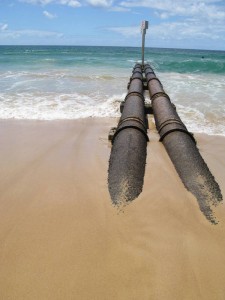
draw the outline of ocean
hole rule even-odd
[[[0,119],[28,119],[41,120],[74,119],[90,117],[120,117],[119,107],[120,103],[124,99],[127,92],[127,86],[134,64],[141,59],[141,48],[125,47],[57,46],[0,46]],[[145,60],[152,66],[163,85],[164,89],[176,106],[179,115],[189,130],[193,132],[221,135],[225,135],[225,51],[217,51],[169,49],[145,48]],[[148,92],[146,98],[148,102]]]

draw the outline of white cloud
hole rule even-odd
[[[36,37],[41,38],[45,37],[43,38],[50,37],[60,37],[63,35],[60,33],[48,31],[31,30],[28,29],[29,30],[18,31],[17,30],[18,34],[22,35]]]
[[[49,4],[57,4],[64,5],[72,7],[79,7],[83,6],[88,5],[95,7],[110,8],[115,11],[129,11],[130,9],[123,7],[119,6],[115,6],[113,5],[115,1],[116,0],[18,0],[18,1],[30,4],[33,4],[45,6]]]
[[[118,33],[122,35],[127,38],[139,36],[141,31],[140,28],[140,26],[133,26],[131,27],[112,27],[108,28],[108,30]]]
[[[21,2],[32,4],[36,4],[45,5],[49,4],[53,2],[57,2],[54,0],[18,0]]]
[[[151,9],[155,10],[155,12],[161,19],[165,19],[170,17],[177,16],[192,17],[194,16],[202,19],[219,20],[225,20],[225,6],[223,0],[156,0],[122,0],[118,6],[118,1],[114,0],[19,0],[19,1],[28,3],[33,4],[38,4],[44,6],[50,4],[55,4],[66,5],[72,7],[79,7],[84,5],[88,5],[96,7],[110,8],[110,10],[119,11],[130,11],[131,8],[138,8],[142,7]]]
[[[199,0],[184,0],[186,1],[180,0],[160,0],[156,1],[152,0],[125,0],[121,2],[121,6],[128,7],[143,7],[150,8],[154,10],[160,14],[161,11],[161,18],[172,16],[184,16],[188,17],[193,16],[197,17],[201,19],[204,18],[216,20],[225,20],[225,6],[223,0],[212,1],[214,0],[208,0],[203,1]],[[217,5],[214,4],[217,2]]]
[[[103,7],[109,7],[113,4],[113,0],[86,0],[87,4],[92,5],[90,6]]]
[[[23,2],[31,4],[37,4],[45,6],[45,5],[52,4],[57,4],[66,5],[72,7],[80,7],[81,5],[80,1],[76,0],[20,0],[20,2]]]
[[[205,39],[213,41],[216,40],[225,40],[225,26],[218,24],[203,24],[199,21],[192,21],[187,20],[183,22],[166,22],[156,25],[150,25],[149,31],[147,31],[146,39],[159,41],[162,40],[174,41],[183,40],[201,40]],[[128,39],[132,37],[140,38],[141,34],[140,33],[140,26],[135,27],[131,26],[132,27],[112,27],[108,28],[108,30],[119,33],[123,36]]]
[[[60,4],[67,5],[71,7],[75,7],[73,8],[77,7],[80,7],[81,5],[82,4],[78,1],[74,0],[67,0],[63,1],[61,0],[60,3]]]
[[[129,8],[127,8],[119,6],[111,6],[113,7],[109,8],[109,11],[122,12],[129,12],[132,10]]]
[[[50,19],[56,18],[56,15],[52,14],[45,10],[44,12],[43,10],[43,15]]]
[[[14,30],[9,30],[1,32],[0,36],[0,40],[5,38],[13,40],[17,39],[30,38],[31,38],[37,41],[37,45],[38,43],[38,39],[53,38],[59,38],[63,37],[63,34],[55,32],[48,31],[44,31],[34,30],[26,29],[28,30],[18,30],[12,31]]]
[[[1,24],[0,22],[0,31],[6,31],[8,28],[8,24]]]
[[[161,19],[168,19],[170,16],[168,13],[164,12],[161,13],[155,12],[155,15]]]
[[[207,44],[216,40],[219,42],[219,40],[224,41],[225,39],[225,3],[221,0],[194,0],[156,0],[124,0],[119,4],[123,7],[132,9],[132,11],[137,8],[143,7],[150,10],[154,15],[161,19],[158,25],[151,24],[151,18],[149,19],[150,23],[149,33],[148,31],[146,39],[157,41],[166,40],[172,43],[171,41],[207,41]],[[114,27],[108,29],[121,34],[128,39],[130,36],[140,36],[140,32],[138,28],[130,27]]]

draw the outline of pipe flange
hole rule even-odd
[[[141,132],[145,137],[148,143],[149,139],[148,136],[146,132],[147,131],[146,126],[146,125],[142,120],[138,118],[133,116],[134,117],[128,117],[120,121],[118,125],[117,129],[112,138],[112,145],[113,143],[115,138],[119,132],[123,130],[128,128],[132,128],[137,130]],[[131,122],[135,122],[141,125],[141,127],[138,126],[134,124],[124,125],[125,122]],[[121,126],[122,125],[124,126]]]
[[[169,130],[162,135],[159,140],[161,143],[165,137],[169,134],[173,132],[180,131],[178,132],[182,132],[190,136],[190,137],[195,144],[196,144],[196,141],[192,133],[191,133],[185,129],[179,128],[177,128]]]
[[[157,98],[161,97],[165,97],[166,98],[171,102],[170,97],[164,92],[157,92],[159,93],[155,93],[151,98],[152,104]]]
[[[169,119],[168,119],[160,124],[159,128],[158,129],[159,134],[165,126],[172,124],[177,124],[185,128],[186,130],[186,127],[179,119],[171,118]]]
[[[136,63],[136,64],[133,68],[133,69],[138,68],[142,68],[142,65],[140,63]]]
[[[149,138],[147,134],[144,130],[137,126],[133,125],[125,125],[127,126],[123,126],[123,127],[118,129],[115,133],[113,137],[111,143],[112,141],[112,145],[113,144],[116,137],[121,131],[126,129],[131,128],[137,130],[143,134],[146,139],[147,142],[149,142]]]
[[[151,82],[149,81],[155,80],[159,82],[160,86],[162,86],[162,85],[160,81],[157,77],[153,77],[149,79],[148,80],[146,76],[147,81],[147,85]],[[155,74],[154,73],[154,75],[155,75]]]
[[[130,82],[131,84],[132,80],[137,79],[141,81],[142,83],[142,77],[140,78],[139,76],[135,76],[135,75],[130,78]],[[140,74],[139,72],[136,74]],[[143,74],[141,74],[141,75],[142,75]]]
[[[148,74],[152,74],[155,75],[154,71],[153,70],[151,71],[145,71],[145,76],[147,77]]]
[[[134,121],[139,123],[145,128],[146,128],[145,124],[140,118],[133,116],[129,117],[123,119],[119,121],[118,126],[118,127],[120,126],[125,122],[130,121]]]
[[[142,72],[138,70],[135,70],[134,69],[133,74],[138,73],[142,75]]]
[[[127,94],[124,100],[125,101],[131,96],[136,96],[140,98],[144,101],[145,101],[145,99],[142,93],[136,92],[131,92]]]

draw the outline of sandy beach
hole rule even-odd
[[[58,300],[64,299],[95,300],[128,299],[155,300],[196,299],[225,300],[225,209],[224,202],[214,209],[219,225],[212,225],[201,212],[194,196],[185,189],[172,164],[152,124],[150,126],[146,166],[143,190],[139,197],[121,211],[111,203],[107,185],[108,162],[111,148],[108,138],[109,129],[117,124],[117,119],[97,118],[90,118],[71,121],[38,121],[0,120],[0,300],[43,300],[47,299]],[[225,137],[196,134],[198,148],[220,186],[223,196],[225,195]]]

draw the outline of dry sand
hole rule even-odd
[[[55,300],[90,299],[97,300],[124,299],[145,300],[157,299],[168,300],[183,299],[225,300],[225,209],[223,203],[214,210],[220,224],[214,225],[207,221],[200,211],[196,199],[184,188],[154,129],[149,132],[150,141],[147,151],[147,163],[143,191],[139,197],[130,204],[121,212],[111,204],[107,186],[107,175],[110,146],[107,139],[109,128],[116,125],[116,119],[86,119],[77,121],[0,121],[0,299],[5,300],[50,299]],[[225,195],[225,138],[217,136],[195,135],[201,153],[220,186],[223,195]]]

